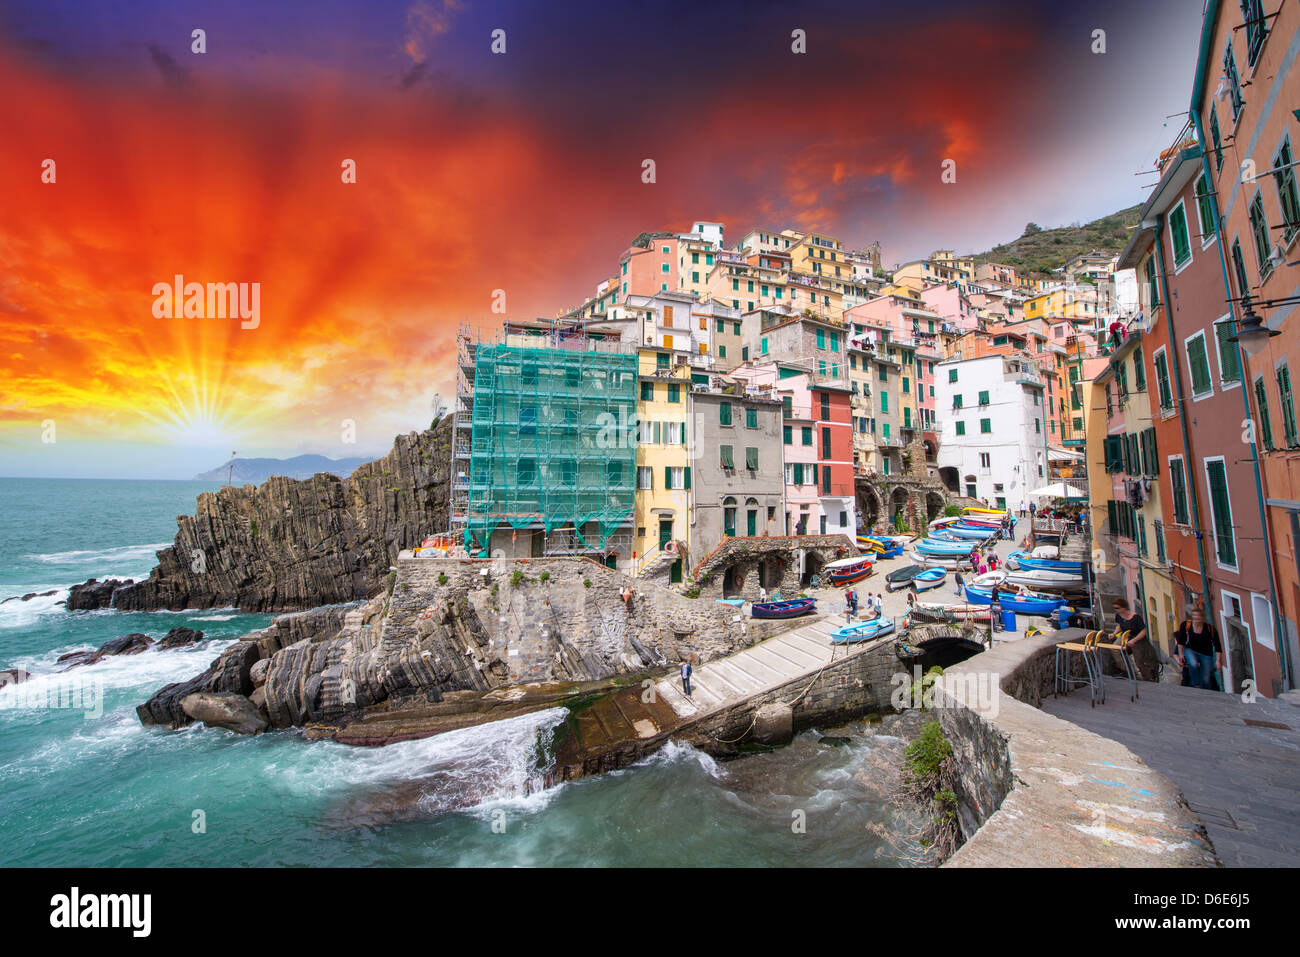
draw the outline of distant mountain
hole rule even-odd
[[[985,252],[972,255],[977,263],[993,262],[1015,267],[1019,271],[1038,278],[1048,278],[1052,271],[1074,256],[1096,250],[1114,255],[1120,253],[1127,243],[1138,220],[1139,204],[1085,224],[1043,229],[1034,223],[1029,223],[1021,237]]]
[[[198,481],[230,481],[234,484],[260,484],[274,475],[296,478],[304,478],[319,472],[328,472],[346,479],[359,465],[372,460],[368,457],[349,458],[336,460],[319,455],[302,455],[287,459],[267,458],[255,458],[235,459],[226,463],[208,471],[200,473],[193,478]]]

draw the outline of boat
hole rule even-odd
[[[816,600],[812,598],[800,598],[781,601],[754,603],[751,607],[751,617],[761,619],[783,619],[796,617],[815,611]]]
[[[961,516],[947,516],[934,519],[928,523],[930,528],[935,529],[956,523],[961,520]]]
[[[926,590],[937,587],[943,583],[947,573],[945,569],[940,568],[924,569],[913,578],[913,586],[918,591]]]
[[[960,539],[982,541],[997,537],[998,531],[996,527],[985,528],[958,524],[947,527],[941,531],[934,533],[933,537],[941,538],[950,537],[954,540]]]
[[[900,556],[903,552],[903,548],[910,539],[902,536],[858,536],[857,543],[861,550],[873,552],[880,558],[892,558]]]
[[[1008,572],[1001,570],[994,570],[976,576],[966,582],[966,584],[979,588],[987,589],[992,587],[995,583],[1001,586],[1008,580]]]
[[[1000,519],[1008,513],[1004,510],[979,507],[968,507],[962,509],[963,515],[990,515]]]
[[[926,567],[935,567],[944,568],[949,570],[968,569],[970,564],[968,553],[954,557],[949,557],[931,554],[927,555],[913,551],[907,556],[911,561]]]
[[[918,601],[913,605],[911,614],[918,619],[940,622],[945,621],[980,621],[987,622],[991,616],[990,606],[965,603],[931,603]]]
[[[1037,558],[1027,554],[1022,550],[1018,549],[1009,553],[1005,560],[1009,569],[1038,570],[1075,573],[1081,576],[1083,571],[1083,563],[1079,561],[1067,561],[1055,559]]]
[[[1049,616],[1064,602],[1059,598],[1026,590],[1017,592],[1010,591],[1000,592],[999,603],[1002,610],[1016,612],[1022,614]],[[983,605],[991,605],[991,590],[967,586],[964,590],[968,602]]]
[[[727,599],[715,599],[715,603],[721,603],[730,605],[739,608],[745,603],[745,599]]]
[[[918,553],[933,555],[941,557],[961,557],[969,555],[976,547],[968,540],[936,540],[931,538],[916,542],[914,547]]]
[[[891,591],[908,587],[911,583],[913,578],[924,571],[924,567],[918,564],[910,564],[889,572],[886,576],[886,590]]]
[[[847,558],[831,562],[824,566],[824,570],[828,577],[830,584],[835,586],[849,584],[864,579],[872,572],[874,556],[860,556],[855,558]]]
[[[892,619],[882,617],[860,622],[842,627],[833,632],[830,637],[832,644],[846,644],[867,641],[892,633],[895,627]]]
[[[1036,588],[1066,589],[1083,587],[1084,581],[1082,573],[1041,569],[1018,569],[1007,572],[1006,581],[1012,584]]]

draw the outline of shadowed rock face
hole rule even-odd
[[[398,436],[388,456],[357,468],[346,481],[323,473],[301,481],[275,476],[261,486],[228,487],[199,496],[194,516],[180,516],[174,544],[158,553],[158,563],[147,580],[135,583],[88,583],[74,588],[68,604],[69,609],[112,608],[135,611],[233,606],[248,611],[294,610],[366,598],[379,590],[400,549],[417,546],[424,537],[447,527],[451,421],[448,417],[433,430]]]
[[[743,648],[767,633],[770,623],[745,620],[732,607],[690,599],[654,585],[639,585],[627,604],[619,593],[632,580],[599,564],[575,559],[538,559],[495,569],[491,562],[402,559],[392,592],[366,602],[285,615],[231,647],[202,676],[162,689],[137,710],[143,723],[180,727],[191,719],[181,702],[197,692],[231,692],[255,698],[273,728],[307,727],[310,734],[376,745],[504,717],[514,704],[520,712],[550,706],[599,682],[669,666],[690,654],[699,662]]]

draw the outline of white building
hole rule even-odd
[[[1045,406],[1044,383],[1035,362],[1029,357],[992,355],[962,360],[946,360],[935,365],[936,407],[941,438],[937,460],[940,476],[951,489],[954,485],[961,494],[987,501],[993,506],[1016,509],[1030,500],[1029,490],[1049,484],[1047,450],[1049,410]]]

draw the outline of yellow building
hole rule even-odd
[[[652,559],[661,553],[669,541],[690,547],[691,468],[691,366],[686,360],[688,354],[647,345],[638,350],[638,393],[636,430],[628,438],[637,442],[637,480],[635,497],[634,566],[638,567],[648,557]],[[671,581],[681,581],[684,570],[680,558],[671,570]]]
[[[678,291],[694,294],[702,299],[709,291],[709,276],[713,272],[718,251],[712,243],[703,239],[691,237],[682,239],[678,246],[679,257],[678,274]]]

